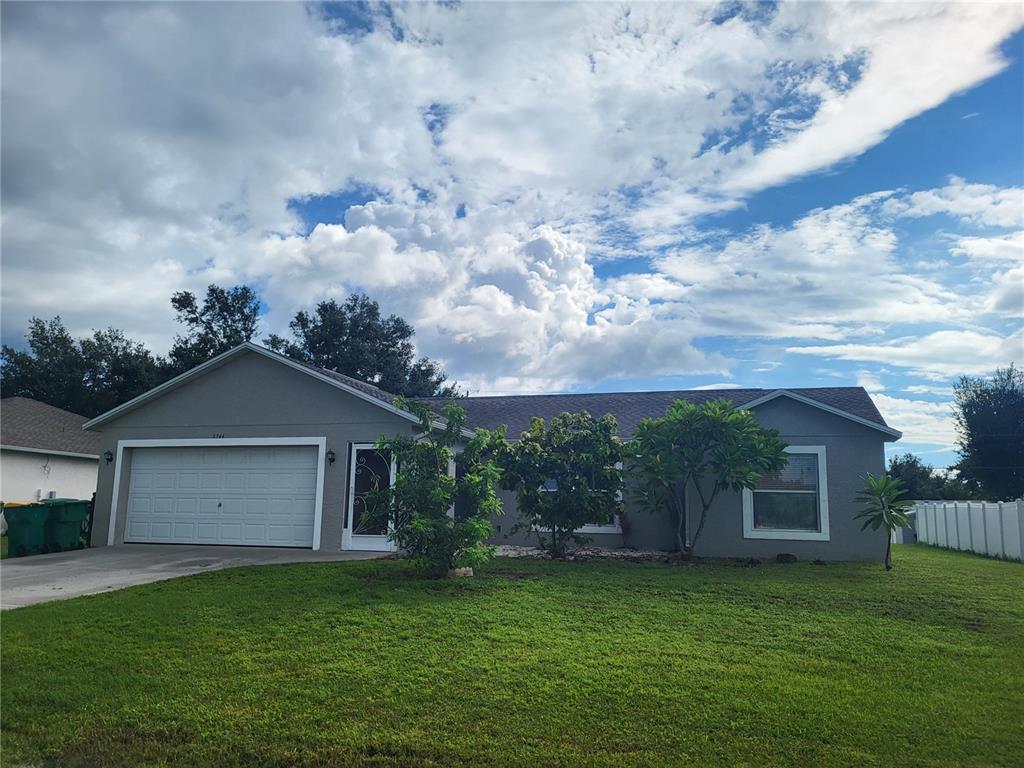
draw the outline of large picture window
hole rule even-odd
[[[829,540],[825,448],[821,446],[790,446],[786,449],[789,456],[788,464],[780,471],[763,477],[756,488],[743,492],[744,534],[746,538],[805,540]]]

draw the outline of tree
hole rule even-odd
[[[455,385],[445,385],[446,377],[439,364],[424,357],[416,359],[412,338],[415,332],[410,324],[396,315],[382,317],[378,303],[361,294],[351,294],[342,305],[332,299],[318,304],[313,312],[299,311],[289,325],[292,340],[273,334],[264,341],[269,347],[298,361],[335,371],[373,384],[386,391],[407,397],[452,397],[458,394]]]
[[[886,532],[885,570],[892,570],[891,551],[892,532],[898,528],[908,526],[910,522],[907,512],[912,505],[911,501],[905,499],[903,485],[900,480],[883,475],[877,477],[868,472],[865,481],[865,488],[856,500],[866,507],[854,517],[865,520],[861,530],[865,530],[869,527],[876,531],[883,527]]]
[[[954,387],[954,418],[958,433],[958,450],[960,460],[956,467],[965,482],[978,484],[984,495],[993,500],[1011,500],[1024,496],[1024,372],[1012,364],[1007,368],[997,370],[991,379],[963,376]]]
[[[610,523],[621,508],[622,475],[621,471],[622,449],[614,416],[608,415],[596,420],[586,411],[556,415],[546,430],[544,419],[534,418],[529,429],[514,443],[507,443],[502,432],[494,444],[502,474],[502,487],[516,492],[519,513],[524,517],[522,525],[536,529],[540,542],[556,557],[563,557],[568,541],[580,539],[575,532],[585,525]]]
[[[77,340],[72,337],[59,316],[47,321],[32,317],[27,335],[28,351],[21,351],[4,344],[0,356],[0,374],[4,396],[24,396],[89,417],[95,416],[150,389],[162,381],[159,363],[141,343],[130,340],[118,329],[95,330],[92,336]]]
[[[128,339],[122,331],[113,328],[94,332],[93,336],[82,339],[79,346],[85,365],[84,383],[88,394],[89,408],[97,414],[105,412],[153,388],[167,378],[161,367],[161,361],[153,356],[143,343]]]
[[[722,491],[753,489],[763,475],[778,471],[786,465],[785,444],[774,430],[761,427],[749,410],[737,409],[729,400],[718,400],[697,405],[683,400],[676,400],[662,417],[641,419],[627,449],[628,463],[637,478],[635,495],[640,505],[653,513],[668,513],[675,523],[677,548],[685,556],[690,556],[703,530],[709,509]],[[701,508],[698,525],[691,539],[689,535],[689,517],[688,494],[691,489],[696,495]]]
[[[177,336],[169,353],[169,367],[172,374],[177,375],[209,360],[217,355],[252,339],[256,334],[259,318],[260,301],[257,293],[247,286],[237,286],[227,289],[210,284],[201,305],[194,293],[184,291],[172,294],[171,303],[177,314],[177,320],[186,327],[186,334]]]
[[[444,425],[437,426],[437,416],[424,405],[397,398],[396,404],[419,417],[422,435],[380,436],[375,449],[394,458],[398,470],[391,487],[372,490],[364,499],[367,519],[390,522],[388,537],[431,575],[442,575],[458,567],[481,565],[493,556],[494,548],[484,543],[491,533],[490,517],[502,513],[502,507],[496,493],[500,472],[493,460],[486,457],[492,434],[479,429],[461,453],[456,453],[466,422],[465,410],[451,401],[443,407]],[[462,514],[456,516],[453,509],[458,496]],[[454,477],[449,471],[454,466]]]
[[[938,471],[924,462],[917,456],[908,452],[902,455],[890,457],[887,475],[901,481],[908,497],[912,499],[926,500],[931,499],[954,500],[964,500],[974,498],[971,488],[955,473],[951,474]]]

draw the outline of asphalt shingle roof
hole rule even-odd
[[[509,437],[516,437],[528,428],[533,416],[549,420],[560,413],[585,410],[597,417],[609,413],[617,419],[620,436],[631,436],[641,418],[661,416],[672,402],[678,399],[699,403],[725,398],[740,406],[777,391],[773,389],[719,389],[715,390],[695,390],[536,395],[491,396],[459,398],[458,402],[466,410],[469,424],[474,427],[494,428],[503,424],[507,425]],[[828,387],[824,388],[795,388],[786,390],[867,420],[884,427],[888,426],[865,390],[860,387]],[[441,398],[427,398],[420,401],[432,405],[443,402]]]
[[[95,455],[100,454],[100,434],[82,430],[82,426],[88,419],[84,417],[29,398],[21,397],[11,397],[0,400],[0,445]]]

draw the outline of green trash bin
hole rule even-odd
[[[88,510],[90,502],[86,500],[66,499],[45,499],[41,503],[49,509],[49,515],[45,527],[44,544],[46,552],[58,552],[81,548],[81,532]]]
[[[49,509],[40,504],[19,504],[15,506],[4,505],[4,515],[8,528],[8,554],[11,558],[43,553],[45,549],[45,532]]]

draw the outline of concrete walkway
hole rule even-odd
[[[5,609],[108,591],[208,571],[240,566],[368,559],[387,556],[376,552],[338,552],[285,548],[173,545],[125,544],[0,561],[0,608]]]

